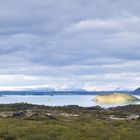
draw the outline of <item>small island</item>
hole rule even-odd
[[[140,99],[139,99],[134,96],[129,94],[119,93],[111,93],[113,94],[109,94],[97,95],[93,100],[93,101],[97,101],[102,103],[115,104],[123,104],[127,103],[132,102],[140,101]]]

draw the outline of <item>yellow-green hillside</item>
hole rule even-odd
[[[139,101],[139,99],[134,96],[129,94],[119,93],[115,93],[111,94],[108,94],[98,95],[92,100],[104,103],[118,104],[122,103],[126,103],[130,102]]]

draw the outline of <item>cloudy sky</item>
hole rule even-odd
[[[0,89],[6,89],[18,87],[35,87],[42,86],[51,87],[56,89],[71,88],[81,88],[89,90],[111,90],[117,88],[124,88],[133,89],[140,86],[140,0],[60,0],[0,0]]]

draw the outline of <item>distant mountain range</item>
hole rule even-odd
[[[78,88],[67,88],[58,90],[52,89],[54,88],[44,87],[46,86],[42,87],[41,86],[39,87],[31,87],[19,88],[11,90],[2,90],[0,91],[0,95],[97,95],[111,93],[117,92],[122,93],[129,93],[137,95],[140,95],[140,88],[136,89],[137,90],[131,91],[131,90],[119,87],[111,91],[88,91],[84,89]]]
[[[74,92],[83,92],[81,91],[86,92],[86,90],[85,89],[75,88],[67,88],[56,90],[52,88],[46,87],[27,87],[25,88],[19,88],[15,89],[17,88],[10,90],[11,89],[7,90],[0,90],[0,92],[59,92],[61,91],[64,92],[66,91],[71,92],[69,91]]]
[[[79,91],[80,91],[83,92],[81,91],[85,92],[88,90],[77,88],[64,88],[66,89],[61,89],[61,91],[76,91],[74,92]]]
[[[9,90],[0,90],[0,92],[105,92],[103,91],[95,91],[97,90],[93,91],[89,91],[81,88],[66,88],[57,90],[52,88],[44,87],[34,87],[28,88],[29,87],[25,88],[21,88]],[[113,90],[110,91],[113,92],[131,92],[131,90],[122,88],[117,88]],[[107,92],[109,91],[104,91]]]
[[[130,91],[131,93],[132,89],[131,89],[120,87],[117,88],[113,90],[116,91]]]
[[[38,92],[54,92],[56,91],[52,88],[39,87],[35,88],[24,88],[18,91],[25,91]]]

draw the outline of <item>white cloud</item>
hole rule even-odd
[[[126,31],[131,30],[136,31],[140,29],[140,17],[134,16],[129,16],[125,17],[119,17],[121,18],[115,17],[117,18],[113,17],[108,19],[94,19],[84,20],[74,24],[67,28],[66,31],[70,32],[74,32],[90,30],[99,31],[97,30],[101,31],[108,30],[108,31],[112,30],[117,31]]]
[[[18,0],[14,0],[8,1],[1,1],[0,10],[0,67],[0,72],[1,76],[0,81],[0,87],[7,87],[11,86],[15,87],[32,86],[38,86],[43,85],[52,87],[57,89],[70,87],[90,89],[113,89],[122,86],[128,88],[133,88],[139,85],[140,82],[139,75],[140,68],[138,67],[140,62],[140,9],[139,11],[140,2],[136,0],[132,1],[128,0],[123,0],[112,1],[108,0],[102,1],[92,0],[60,0],[59,2],[56,0],[46,0],[48,1],[40,0],[31,0],[19,2]]]

